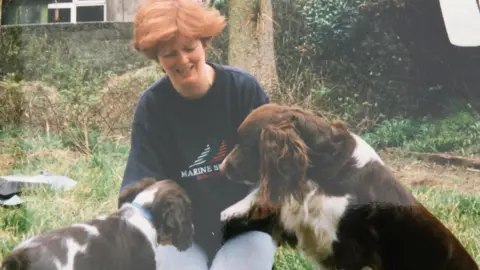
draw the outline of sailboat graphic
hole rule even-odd
[[[204,150],[197,158],[194,162],[194,163],[189,166],[189,168],[200,165],[206,162],[205,157],[209,154],[210,150],[210,146],[211,145],[207,144]]]

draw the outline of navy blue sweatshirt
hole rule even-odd
[[[177,181],[187,192],[192,200],[194,216],[195,240],[207,253],[210,259],[221,245],[221,233],[220,212],[224,209],[242,198],[250,191],[249,187],[226,180],[219,173],[219,166],[225,157],[234,147],[237,128],[251,110],[269,102],[269,98],[254,77],[247,72],[228,66],[209,63],[216,70],[215,80],[204,97],[193,100],[185,99],[176,92],[169,78],[165,76],[145,90],[140,97],[134,115],[131,138],[131,146],[121,188],[134,183],[144,177],[153,177],[160,180],[169,178]]]

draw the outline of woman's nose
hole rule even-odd
[[[179,63],[184,64],[182,63],[187,63],[189,62],[188,55],[187,53],[181,52],[178,55],[178,59]]]

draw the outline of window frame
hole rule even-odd
[[[72,0],[71,2],[55,3],[50,3],[47,8],[48,10],[53,9],[65,9],[69,8],[70,10],[70,23],[76,24],[77,23],[77,7],[101,6],[103,6],[103,22],[107,22],[107,7],[106,0]]]

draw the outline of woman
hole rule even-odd
[[[139,100],[134,116],[130,150],[121,189],[144,177],[167,178],[175,179],[188,192],[194,207],[195,245],[185,252],[179,252],[172,246],[158,247],[157,256],[161,269],[207,269],[211,261],[211,269],[272,269],[274,259],[275,247],[270,235],[256,231],[250,231],[234,237],[222,245],[222,234],[220,220],[220,211],[248,194],[249,187],[233,183],[224,179],[219,172],[219,166],[234,145],[237,127],[252,109],[269,102],[268,97],[255,78],[246,72],[232,67],[206,62],[206,51],[212,38],[220,33],[225,26],[225,19],[216,9],[208,9],[196,0],[148,0],[139,6],[134,22],[133,47],[150,59],[157,61],[166,75],[143,92]]]

